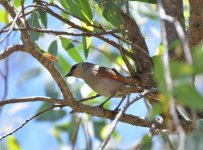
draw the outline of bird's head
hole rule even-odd
[[[76,64],[72,66],[70,71],[69,72],[65,77],[74,76],[72,77],[82,78],[85,73],[85,71],[86,71],[93,66],[94,66],[94,64],[86,62],[83,62]]]

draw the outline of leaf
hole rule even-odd
[[[14,136],[11,135],[7,137],[7,142],[8,150],[21,150],[21,148],[18,142]]]
[[[29,19],[28,20],[29,25],[33,27],[40,28],[41,27],[40,24],[41,18],[40,14],[36,11],[33,11]],[[38,41],[40,34],[41,33],[35,32],[29,32],[32,40],[35,44],[36,41]]]
[[[64,8],[74,16],[76,16],[85,21],[86,22],[87,22],[91,23],[93,18],[92,13],[88,0],[73,0],[75,1],[69,0],[60,0],[61,3]]]
[[[180,77],[178,78],[189,77],[187,76],[192,77],[193,75],[193,69],[191,65],[185,63],[177,62],[173,62],[175,61],[171,62],[170,63],[170,71],[171,75],[175,78],[176,78]]]
[[[83,45],[84,55],[87,60],[88,57],[89,51],[90,45],[91,40],[90,42],[91,39],[87,37],[84,37],[83,35],[82,39]]]
[[[63,37],[61,38],[60,38],[63,48],[67,51],[65,52],[69,52],[68,53],[71,57],[71,58],[77,62],[82,62],[83,60],[80,54],[76,48],[75,47],[73,43],[69,41],[71,40],[68,39]]]
[[[31,79],[36,77],[37,76],[41,73],[41,69],[37,67],[38,68],[34,68],[24,72],[17,81],[16,83],[18,86]]]
[[[56,58],[58,49],[57,45],[57,41],[55,39],[50,45],[48,49],[48,52],[54,56],[55,56]]]
[[[4,10],[0,9],[0,23],[6,23],[7,22],[6,19],[7,21],[6,16],[6,12]]]
[[[121,25],[123,24],[123,20],[121,16],[120,15],[119,9],[118,8],[114,3],[114,1],[110,0],[103,2],[104,4],[103,9],[104,7],[103,12],[103,14],[104,18],[108,21],[114,26],[117,28],[121,29],[122,27]]]
[[[40,21],[41,25],[40,26],[44,28],[47,28],[47,12],[41,9],[37,10],[40,16]]]
[[[140,149],[145,150],[151,150],[152,148],[152,138],[150,136],[146,135],[143,137],[142,148]]]
[[[97,139],[98,138],[100,140],[102,140],[101,134],[100,134],[102,129],[103,129],[106,124],[104,120],[98,120],[100,121],[95,121],[93,122],[95,135]]]
[[[198,74],[203,73],[203,47],[202,49],[201,45],[202,44],[198,45],[194,51],[193,56],[193,65],[195,70],[195,74],[196,73]]]
[[[66,115],[66,112],[65,111],[60,109],[61,110],[50,110],[37,118],[35,119],[38,121],[52,121],[50,122],[56,121],[62,118]],[[39,108],[38,112],[40,112],[44,110],[45,109],[46,109],[52,105],[53,104],[45,103]]]
[[[67,74],[67,73],[70,69],[71,65],[69,63],[62,55],[58,55],[58,58],[57,65],[60,71],[63,75]]]
[[[177,100],[178,101],[183,104],[191,108],[198,109],[203,109],[203,97],[201,97],[201,96],[196,90],[194,86],[195,85],[193,85],[189,83],[184,83],[180,84],[174,85],[174,87],[173,91],[175,96]]]
[[[168,98],[169,98],[169,94],[166,83],[165,76],[165,72],[164,67],[162,61],[162,56],[154,56],[153,59],[155,65],[153,66],[155,66],[154,69],[154,76],[156,81],[158,85],[158,87],[161,92],[162,93]]]
[[[13,2],[16,8],[19,8],[17,7],[21,6],[21,1],[23,0],[13,0]]]

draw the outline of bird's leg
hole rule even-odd
[[[114,94],[108,98],[103,102],[99,105],[97,107],[103,108],[104,104],[109,101],[112,97],[114,97],[115,94]]]
[[[114,111],[118,111],[120,106],[126,97],[125,95],[124,98],[123,96],[121,100],[115,109],[114,110]]]

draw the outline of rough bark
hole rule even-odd
[[[176,47],[176,42],[179,42],[179,38],[177,33],[176,31],[173,23],[170,23],[166,21],[166,28],[167,38],[169,45],[170,50],[169,53],[170,58],[174,60],[182,60],[184,59],[183,54],[183,52],[181,48],[180,47]],[[183,1],[181,0],[163,0],[163,6],[165,11],[167,15],[171,16],[178,20],[181,24],[183,29],[185,30],[185,21],[183,13]]]
[[[195,46],[201,42],[203,42],[203,0],[189,0],[190,6],[190,10],[189,27],[188,40],[191,51]]]

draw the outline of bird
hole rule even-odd
[[[74,77],[83,79],[85,83],[89,85],[92,90],[93,90],[100,95],[107,97],[109,98],[98,106],[103,108],[103,107],[105,103],[113,97],[118,98],[118,97],[122,98],[121,102],[118,105],[115,110],[118,110],[119,107],[125,98],[125,97],[131,93],[136,93],[140,92],[139,88],[135,87],[131,81],[126,77],[120,74],[117,70],[113,68],[113,69],[102,66],[87,62],[82,62],[72,66],[70,70],[64,77],[68,77],[73,76]]]

